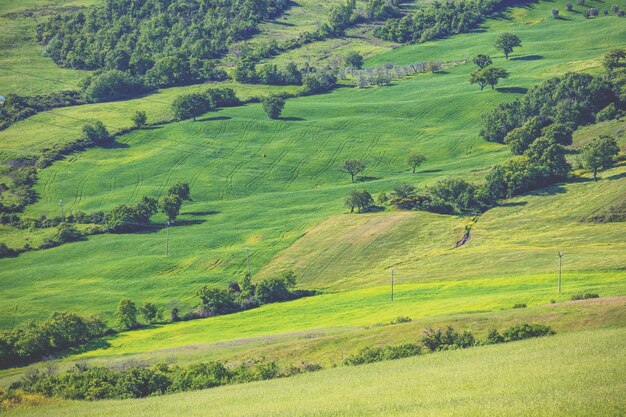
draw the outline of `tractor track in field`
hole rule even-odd
[[[82,177],[77,187],[74,200],[68,209],[70,208],[74,208],[74,206],[79,204],[83,199],[84,196],[85,186],[88,181],[94,174],[93,172]]]
[[[51,191],[52,185],[55,181],[58,174],[58,168],[54,170],[53,170],[51,175],[49,176],[44,184],[43,190],[44,198],[48,200],[52,200],[52,195]]]
[[[331,156],[328,160],[322,167],[322,168],[312,175],[311,179],[317,179],[333,165],[343,150],[347,142],[343,141],[334,151]],[[337,136],[339,132],[344,131],[346,127],[352,123],[349,121],[345,121],[339,126],[330,133],[324,143],[329,143],[331,139]]]
[[[327,137],[327,140],[323,140],[313,153],[312,152],[307,155],[299,161],[291,172],[289,177],[285,185],[282,189],[285,190],[299,177],[301,170],[313,157],[318,155],[325,147],[329,140]],[[319,132],[319,126],[316,131]]]
[[[136,166],[133,165],[133,169],[135,170],[137,175],[137,179],[133,188],[130,199],[132,203],[135,198],[139,189],[143,184],[144,183],[144,179],[143,175]]]
[[[157,199],[161,198],[164,189],[169,183],[174,174],[175,170],[187,161],[193,154],[187,154],[180,157],[173,166],[169,169],[165,179],[159,187],[157,195]]]

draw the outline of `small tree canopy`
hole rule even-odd
[[[136,111],[133,115],[131,119],[132,120],[135,127],[139,128],[145,125],[147,121],[146,111]]]
[[[93,124],[87,124],[83,126],[82,130],[85,138],[91,142],[96,145],[101,145],[106,143],[110,141],[111,137],[105,125],[100,121],[98,121]]]
[[[350,208],[350,212],[353,213],[356,207],[358,213],[366,212],[367,211],[374,206],[374,201],[370,193],[365,190],[355,190],[350,193],[346,199],[345,203],[346,207]]]
[[[478,69],[482,69],[492,64],[492,61],[489,55],[482,54],[478,54],[473,60],[473,62],[480,68]]]
[[[177,195],[173,194],[169,194],[162,198],[160,205],[162,212],[167,215],[169,221],[174,221],[179,214],[182,203],[181,198]]]
[[[497,39],[494,45],[497,49],[503,50],[506,59],[508,59],[509,55],[513,50],[514,47],[517,47],[522,45],[521,41],[519,37],[513,34],[504,32]]]
[[[364,62],[363,57],[360,53],[356,51],[352,51],[347,54],[345,58],[345,64],[350,67],[356,68],[357,69],[361,69],[363,66]]]
[[[412,173],[415,173],[417,167],[419,167],[426,159],[426,158],[423,154],[417,153],[411,153],[407,158],[407,164],[411,167],[412,171]]]
[[[281,114],[286,102],[285,98],[281,96],[270,96],[262,98],[263,107],[266,113],[270,119],[278,119]]]
[[[120,325],[126,329],[130,329],[134,328],[138,326],[137,315],[138,310],[134,302],[128,299],[124,299],[119,302],[117,307],[116,316]]]
[[[359,160],[346,160],[340,169],[342,171],[351,175],[351,181],[354,182],[355,176],[360,173],[364,171],[366,167],[366,165],[363,161]]]
[[[594,180],[595,182],[597,179],[597,170],[609,167],[614,163],[615,156],[619,153],[619,147],[615,138],[607,135],[602,135],[593,139],[591,142],[584,146],[580,155],[580,159],[584,167],[593,170]]]
[[[207,95],[199,93],[192,93],[190,94],[182,95],[177,97],[172,104],[172,110],[177,119],[182,120],[191,118],[195,121],[197,116],[201,115],[211,110],[213,106]]]

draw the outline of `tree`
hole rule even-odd
[[[96,145],[101,145],[105,144],[110,141],[111,137],[105,125],[100,121],[98,121],[93,124],[87,124],[82,127],[82,130],[85,138],[90,142]]]
[[[517,47],[522,45],[521,41],[519,37],[513,34],[509,33],[502,33],[497,39],[494,45],[497,49],[501,49],[504,53],[507,60],[509,55],[513,50],[514,47]]]
[[[350,212],[353,213],[356,207],[358,214],[368,210],[374,206],[374,201],[370,193],[365,190],[355,190],[350,193],[346,199],[345,203],[346,207],[350,208]]]
[[[469,80],[471,84],[479,84],[481,91],[485,89],[484,88],[488,83],[485,77],[482,69],[479,69],[474,71],[470,74],[470,78]]]
[[[492,90],[494,89],[496,84],[498,83],[499,79],[504,79],[509,77],[509,73],[505,70],[501,68],[493,67],[488,67],[481,70],[482,75],[487,83],[491,85]]]
[[[426,61],[425,69],[433,74],[439,71],[443,68],[443,66],[442,62],[438,61],[428,61],[427,63]]]
[[[270,119],[278,119],[285,105],[286,101],[284,97],[280,96],[270,96],[262,98],[263,107],[266,113]]]
[[[292,271],[288,271],[278,278],[271,278],[260,281],[256,286],[256,296],[259,302],[264,304],[269,303],[288,300],[293,297],[290,291],[296,284],[296,276]]]
[[[413,175],[416,171],[416,168],[420,166],[426,159],[426,158],[423,154],[417,153],[411,153],[407,158],[406,163],[411,167]]]
[[[360,69],[363,67],[364,61],[363,57],[359,52],[355,51],[350,51],[346,56],[344,60],[346,65],[346,66],[358,69]]]
[[[606,71],[610,73],[617,69],[621,67],[626,67],[626,49],[614,49],[604,55],[603,60],[603,66],[605,67]]]
[[[351,175],[351,182],[354,182],[355,176],[360,173],[364,171],[367,165],[362,161],[358,160],[346,160],[340,169],[342,171]]]
[[[489,55],[482,54],[478,54],[473,60],[473,62],[480,68],[478,69],[482,69],[492,64],[492,61]]]
[[[584,167],[593,170],[594,181],[597,181],[597,170],[609,167],[614,163],[615,156],[619,153],[619,147],[615,138],[607,135],[601,135],[583,147],[580,155],[580,159]]]
[[[76,241],[82,239],[82,234],[73,225],[69,223],[63,222],[58,225],[52,239],[59,244]]]
[[[191,118],[195,121],[197,116],[201,115],[211,110],[212,104],[207,96],[207,95],[199,93],[191,93],[183,95],[177,97],[172,104],[172,110],[177,119],[182,120]]]
[[[140,128],[146,124],[147,120],[146,112],[144,111],[136,111],[131,118],[135,127]]]
[[[124,299],[119,302],[117,307],[116,316],[120,325],[125,329],[132,329],[138,326],[137,315],[138,311],[136,306],[134,302],[128,299]]]
[[[559,9],[557,8],[553,9],[552,10],[552,16],[554,19],[558,19],[559,17]]]
[[[238,309],[234,301],[233,294],[229,291],[225,289],[213,288],[205,286],[198,290],[196,294],[201,300],[204,307],[208,314],[212,316],[232,313]]]
[[[180,213],[180,209],[182,205],[182,199],[177,195],[173,194],[169,194],[162,198],[160,205],[162,212],[167,215],[169,221],[173,222]]]
[[[402,210],[408,210],[413,209],[419,205],[419,199],[416,187],[410,184],[403,183],[395,186],[393,190],[390,194],[390,203],[395,207]]]
[[[158,309],[157,306],[152,303],[148,302],[146,302],[139,310],[146,323],[150,324],[154,322],[157,317],[158,313]]]
[[[170,195],[174,195],[178,196],[181,200],[191,201],[189,183],[186,183],[180,182],[178,183],[177,183],[168,190],[167,194]]]
[[[532,162],[549,170],[549,174],[553,179],[557,180],[566,178],[571,170],[571,166],[566,159],[566,151],[564,147],[551,138],[544,137],[540,137],[532,143],[524,154]]]

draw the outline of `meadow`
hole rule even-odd
[[[138,400],[104,401],[96,403],[60,401],[45,408],[19,409],[7,414],[13,416],[40,416],[53,414],[60,417],[127,415],[144,416],[178,415],[197,416],[216,415],[247,416],[412,416],[416,414],[430,416],[466,415],[551,416],[593,415],[621,416],[624,410],[623,398],[626,357],[626,330],[622,328],[582,332],[493,346],[479,347],[348,368],[337,368],[285,379],[259,382]]]
[[[134,203],[144,195],[157,197],[176,181],[190,181],[193,202],[185,203],[179,223],[170,230],[170,256],[164,257],[165,233],[160,218],[145,233],[92,236],[86,241],[0,260],[0,281],[6,296],[0,303],[3,327],[28,318],[42,318],[57,308],[110,315],[119,299],[125,297],[167,305],[174,299],[189,307],[195,302],[193,292],[203,284],[223,284],[244,275],[246,247],[250,250],[253,272],[266,276],[293,267],[300,274],[300,287],[345,290],[369,286],[388,275],[388,268],[397,267],[407,283],[443,278],[539,273],[554,271],[554,250],[572,248],[569,270],[622,270],[623,233],[617,226],[582,224],[565,210],[540,214],[551,221],[561,220],[542,235],[537,233],[541,225],[514,217],[551,202],[560,207],[560,196],[551,200],[549,195],[526,208],[524,199],[484,215],[475,229],[477,244],[468,246],[468,255],[447,251],[460,236],[469,218],[418,213],[385,213],[360,216],[344,216],[343,197],[353,188],[367,188],[373,195],[405,180],[421,187],[453,174],[479,181],[490,166],[510,156],[506,147],[484,142],[478,135],[480,114],[503,100],[509,100],[546,77],[571,69],[598,69],[600,56],[609,49],[621,45],[626,29],[613,15],[590,20],[574,14],[569,21],[548,19],[553,3],[542,3],[512,11],[514,18],[488,22],[489,30],[422,45],[401,47],[368,63],[391,61],[401,63],[432,59],[456,59],[477,51],[495,53],[488,47],[468,49],[466,45],[490,45],[484,37],[508,29],[522,37],[525,46],[516,50],[511,60],[495,59],[513,74],[498,90],[481,92],[467,81],[472,64],[454,66],[444,73],[413,77],[383,88],[340,88],[332,93],[289,100],[281,120],[268,120],[258,104],[220,110],[202,117],[198,122],[186,121],[134,131],[119,138],[113,148],[93,149],[71,156],[40,172],[36,189],[40,201],[27,208],[26,215],[60,215],[59,200],[63,200],[66,212],[106,210],[120,203]],[[21,122],[0,133],[2,146],[32,148],[66,137],[67,117],[82,119],[84,111],[106,120],[126,120],[139,99],[122,102],[57,109]],[[623,185],[622,170],[612,173],[616,181],[606,181],[595,187],[584,183],[555,187],[543,193],[559,195],[570,189],[602,194],[602,186],[610,187],[603,198],[608,198]],[[359,239],[334,242],[339,248],[349,246],[340,258],[308,232],[319,230],[322,238],[334,228],[358,233]],[[337,168],[344,159],[361,158],[369,164],[363,180],[354,185]],[[429,159],[415,176],[410,173],[403,160],[409,151],[423,152]],[[320,254],[324,264],[315,268],[314,256],[301,256],[303,244],[307,253]],[[58,132],[37,122],[44,117],[60,125]],[[587,34],[582,44],[569,41],[576,30]],[[576,237],[569,232],[573,224],[582,229]],[[505,231],[517,227],[517,241]],[[21,240],[11,231],[6,232],[16,244]],[[371,240],[362,231],[372,225]],[[154,111],[167,111],[164,103]],[[409,239],[409,243],[398,243],[397,238]],[[303,236],[296,246],[281,253]],[[610,128],[620,130],[619,121]]]

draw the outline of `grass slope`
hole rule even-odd
[[[289,100],[282,120],[268,121],[259,104],[223,110],[194,123],[190,121],[130,133],[121,138],[118,146],[110,149],[94,149],[70,157],[41,172],[37,190],[41,200],[27,210],[30,215],[58,215],[58,200],[63,199],[66,210],[106,210],[119,203],[133,203],[144,195],[157,196],[176,181],[190,181],[194,202],[185,204],[179,225],[171,230],[171,256],[163,257],[165,232],[157,228],[141,234],[95,236],[81,242],[0,261],[0,285],[8,296],[0,302],[0,325],[7,326],[19,319],[44,317],[52,310],[65,309],[94,313],[111,312],[116,302],[124,297],[167,304],[173,298],[191,303],[195,289],[205,283],[223,283],[244,273],[244,248],[250,247],[255,272],[320,221],[343,212],[342,200],[352,186],[337,168],[343,159],[360,158],[368,162],[369,183],[356,185],[374,192],[390,189],[396,182],[408,180],[423,186],[449,174],[479,179],[488,167],[510,155],[506,147],[483,142],[478,136],[480,114],[503,100],[515,98],[520,90],[540,82],[544,77],[591,60],[592,67],[606,50],[620,45],[626,29],[615,17],[554,21],[547,18],[554,3],[542,3],[515,13],[516,19],[490,22],[494,30],[514,30],[527,45],[515,54],[533,59],[495,60],[514,74],[505,84],[515,89],[479,92],[466,81],[473,65],[454,66],[449,73],[415,77],[385,88],[341,89],[329,94]],[[475,39],[484,45],[484,32],[464,36],[465,45],[454,37],[430,45],[399,48],[395,54],[410,50],[412,60],[457,58],[467,53],[466,45]],[[379,272],[395,263],[386,261],[357,268],[356,279],[340,282],[345,274],[340,267],[315,281],[308,277],[302,285],[346,289],[375,283]],[[468,219],[420,214],[409,215],[429,223],[430,237],[437,236],[431,249],[447,250]],[[416,274],[409,275],[410,281],[477,270],[472,256],[455,263],[447,262],[449,252],[442,252]],[[32,118],[1,132],[36,147],[51,136]],[[133,101],[96,106],[81,106],[70,109],[78,118],[84,109],[96,110],[106,121],[128,117]],[[410,175],[402,162],[408,150],[423,151],[429,158],[419,175]],[[624,268],[615,255],[620,249],[618,232],[610,232],[604,241],[612,258],[606,268]],[[501,261],[532,252],[520,242],[499,251]],[[536,26],[543,25],[554,40],[573,44],[566,54],[545,39]],[[538,250],[543,253],[562,246],[563,241],[555,237]],[[584,32],[589,43],[570,43],[571,34]],[[602,265],[586,260],[583,253],[579,268],[597,269]],[[553,261],[548,257],[534,262],[545,271]],[[502,269],[498,262],[484,267],[489,274]],[[397,248],[380,252],[397,257]],[[401,262],[410,263],[410,255],[402,255]],[[493,246],[482,248],[483,257]],[[48,112],[36,117],[55,117]],[[570,228],[571,218],[561,224]],[[526,267],[512,272],[527,273]]]
[[[8,413],[15,416],[40,416],[53,414],[60,417],[127,415],[142,416],[180,415],[195,416],[227,415],[232,416],[399,416],[497,415],[518,416],[621,416],[626,408],[624,398],[626,371],[626,329],[574,333],[507,344],[436,353],[431,355],[350,368],[338,368],[286,379],[223,387],[207,390],[139,400],[88,402],[65,402],[45,408],[26,409]]]

